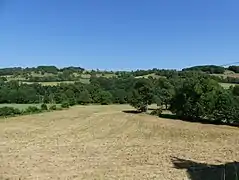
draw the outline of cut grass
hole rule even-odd
[[[239,156],[238,152],[239,146],[238,139],[239,133],[238,129],[233,127],[209,125],[162,119],[157,117],[144,114],[136,114],[124,113],[121,111],[132,110],[128,105],[112,105],[110,106],[75,106],[68,110],[10,118],[6,121],[0,122],[0,161],[1,159],[0,171],[2,179],[49,179],[90,179],[134,179],[139,180],[143,179],[176,180],[188,179],[186,170],[174,168],[173,158],[184,159],[199,163],[206,163],[212,165],[216,165],[234,161],[239,161]]]

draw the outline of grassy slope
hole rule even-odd
[[[70,109],[58,112],[54,112],[10,118],[6,121],[0,122],[0,137],[1,167],[0,165],[1,178],[6,179],[46,179],[50,177],[54,179],[131,179],[139,180],[144,179],[157,179],[178,180],[187,179],[187,175],[186,170],[181,170],[174,168],[172,159],[174,157],[212,164],[219,164],[234,161],[239,161],[239,157],[238,153],[239,145],[238,140],[239,132],[237,128],[224,126],[206,125],[172,120],[162,119],[152,116],[141,114],[130,114],[121,112],[124,110],[130,110],[131,108],[125,105],[114,105],[110,106],[77,106]]]

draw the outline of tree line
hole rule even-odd
[[[166,77],[158,78],[151,77],[147,78],[137,78],[125,74],[121,76],[109,78],[91,76],[89,85],[78,82],[71,84],[65,84],[63,83],[56,86],[43,86],[39,84],[24,84],[18,81],[12,81],[8,82],[4,81],[0,81],[0,103],[8,103],[31,104],[40,103],[63,104],[66,106],[70,106],[78,104],[86,105],[92,103],[105,105],[110,104],[124,104],[129,103],[139,111],[143,112],[147,111],[149,104],[156,103],[160,108],[163,107],[170,110],[180,118],[189,120],[202,121],[202,120],[218,122],[233,123],[238,122],[239,116],[239,90],[238,85],[227,90],[223,89],[214,78],[216,77],[210,75],[193,71],[184,71],[175,73],[175,71],[165,71],[161,71]]]
[[[46,104],[41,104],[41,106],[40,108],[36,106],[32,105],[28,106],[26,109],[20,110],[20,109],[9,106],[0,107],[0,117],[6,117],[19,115],[23,115],[39,113],[44,112],[58,110],[60,110],[65,109],[70,107],[69,103],[65,102],[63,102],[60,107],[58,107],[54,104],[53,104],[49,106]]]
[[[55,66],[39,66],[37,67],[30,67],[24,68],[20,67],[4,68],[0,69],[0,76],[16,75],[20,75],[28,73],[33,73],[31,72],[38,73],[44,75],[45,73],[56,74],[60,72],[82,72],[86,69],[80,67],[76,67],[70,66],[71,67],[58,68]]]
[[[155,115],[161,115],[163,105],[173,113],[180,119],[191,121],[195,121],[217,123],[235,124],[239,125],[239,86],[232,87],[228,90],[223,88],[214,80],[208,76],[203,76],[199,74],[190,74],[192,75],[185,78],[179,78],[178,81],[158,81],[154,84],[146,79],[141,79],[135,83],[129,103],[136,108],[141,112],[146,112],[149,104],[156,103],[160,107],[152,113]]]
[[[239,78],[230,76],[224,77],[223,74],[226,70],[229,70],[238,73],[239,71],[239,66],[230,66],[226,68],[220,66],[210,65],[205,66],[197,66],[186,68],[181,71],[165,69],[159,69],[155,68],[147,70],[125,71],[118,71],[114,72],[110,71],[103,71],[97,70],[85,71],[85,69],[80,67],[74,67],[58,68],[54,66],[41,66],[30,68],[20,68],[20,67],[0,69],[0,80],[8,81],[7,80],[6,76],[12,75],[14,77],[21,77],[26,79],[23,81],[32,82],[50,82],[73,81],[78,81],[83,78],[80,76],[83,74],[88,74],[94,77],[98,74],[112,74],[120,78],[137,77],[147,76],[151,76],[156,75],[162,77],[170,78],[178,76],[185,76],[186,73],[191,72],[195,72],[203,74],[220,74],[223,76],[213,76],[212,78],[217,81],[223,83],[232,83],[239,84]],[[34,73],[40,74],[41,76],[36,76]],[[42,75],[48,73],[46,77]]]

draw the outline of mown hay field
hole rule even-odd
[[[223,164],[227,162],[239,161],[239,133],[238,129],[234,127],[210,125],[185,122],[178,120],[163,119],[145,114],[135,114],[123,112],[123,111],[132,109],[126,105],[95,106],[76,106],[66,110],[4,119],[0,119],[0,179],[112,179],[138,179],[177,180],[188,179],[186,169],[179,169],[175,168],[172,160],[176,158],[194,161],[200,163],[206,163],[214,165]]]

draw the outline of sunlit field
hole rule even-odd
[[[234,127],[210,125],[185,122],[178,120],[163,119],[145,114],[137,114],[131,113],[132,108],[126,105],[112,105],[108,106],[76,106],[67,110],[10,118],[6,121],[0,121],[0,179],[90,179],[137,179],[178,180],[187,179],[187,170],[182,168],[175,168],[175,159],[188,160],[200,163],[207,163],[213,165],[223,164],[227,162],[239,161],[239,133],[238,129]]]

